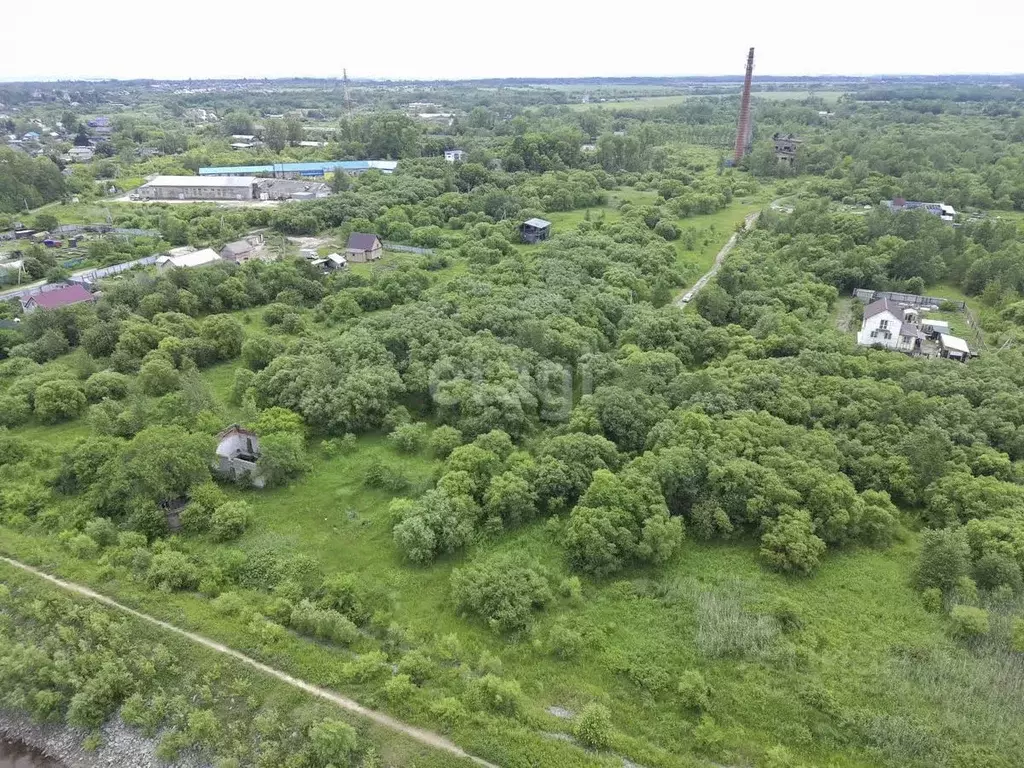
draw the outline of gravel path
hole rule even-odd
[[[404,723],[390,716],[363,706],[353,700],[289,675],[204,636],[180,628],[131,608],[81,585],[59,579],[36,568],[0,555],[0,561],[35,575],[69,592],[86,597],[183,637],[195,643],[237,660],[269,676],[312,695],[330,702],[343,709],[360,715],[384,727],[403,734],[421,743],[471,761],[486,768],[499,768],[483,759],[468,754],[455,744],[439,734]]]
[[[129,727],[117,717],[102,728],[103,745],[93,752],[83,750],[82,741],[90,732],[60,723],[36,724],[26,715],[0,711],[0,737],[16,743],[22,743],[42,753],[48,760],[67,768],[209,768],[209,764],[199,759],[197,755],[187,752],[171,763],[160,760],[155,756],[158,740],[145,738],[138,730]]]

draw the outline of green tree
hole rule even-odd
[[[765,532],[761,538],[760,556],[772,568],[787,572],[809,573],[816,569],[826,548],[825,543],[814,534],[814,527],[809,514],[804,510],[789,509],[767,524]]]
[[[970,562],[970,548],[966,537],[962,529],[943,529],[922,531],[918,560],[914,573],[914,582],[918,589],[936,588],[945,593],[951,592],[960,579],[968,574]]]
[[[257,462],[258,471],[269,487],[280,485],[307,469],[308,462],[302,436],[293,432],[274,432],[260,436],[260,455]]]
[[[451,582],[452,595],[458,610],[467,613],[474,613],[483,618],[495,632],[505,633],[518,631],[527,627],[533,611],[542,608],[551,601],[552,595],[547,577],[536,565],[505,556],[497,556],[476,565],[452,571]]]
[[[49,423],[74,418],[82,414],[87,406],[87,400],[82,385],[73,381],[59,379],[45,382],[36,389],[34,397],[34,412],[41,421]]]

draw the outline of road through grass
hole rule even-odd
[[[110,608],[120,611],[221,654],[228,656],[265,674],[313,696],[320,698],[348,711],[366,718],[381,726],[401,733],[427,746],[447,752],[486,768],[499,768],[494,764],[468,754],[456,745],[439,734],[404,723],[383,713],[362,706],[358,702],[291,676],[204,636],[188,631],[124,605],[112,599],[81,585],[59,579],[33,567],[7,557],[0,556],[0,561],[34,575],[70,593],[96,601]]]

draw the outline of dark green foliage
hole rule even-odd
[[[269,486],[280,485],[306,470],[308,463],[302,436],[293,432],[274,432],[260,435],[260,454],[257,464],[258,470]]]
[[[942,529],[923,531],[921,539],[921,548],[915,572],[915,584],[919,589],[936,588],[943,592],[950,592],[959,580],[968,573],[970,562],[970,549],[965,535],[962,530]]]
[[[525,563],[516,558],[497,556],[484,562],[453,571],[451,578],[452,597],[456,607],[461,612],[474,614],[483,619],[495,632],[506,633],[524,630],[529,624],[533,611],[541,609],[553,599],[548,578],[545,573],[534,564]]]

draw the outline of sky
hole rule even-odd
[[[502,3],[479,0],[346,2],[310,0],[295,3],[225,0],[110,0],[85,6],[70,0],[30,0],[11,3],[2,16],[8,32],[0,46],[0,80],[119,78],[167,79],[314,76],[335,77],[346,67],[350,78],[411,79],[466,79],[492,77],[664,76],[742,74],[748,47],[757,47],[755,73],[775,75],[1021,73],[1024,69],[1024,0],[963,0],[830,2],[826,0],[699,2],[643,0],[575,0],[518,0]]]

